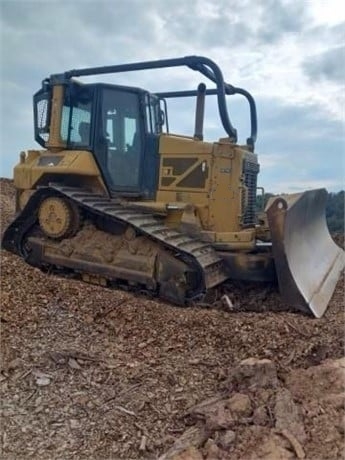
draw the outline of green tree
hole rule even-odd
[[[337,193],[329,193],[328,199],[326,207],[326,217],[328,225],[330,232],[335,233],[344,233],[344,219],[345,197],[345,191],[341,191]]]
[[[327,202],[326,207],[326,218],[329,229],[331,233],[344,233],[344,221],[345,199],[345,193],[343,189],[342,191],[335,193],[329,193]],[[266,193],[263,195],[261,194],[257,195],[256,206],[258,212],[262,211],[267,203],[268,199],[275,195],[271,193]]]

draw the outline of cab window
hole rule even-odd
[[[104,131],[102,134],[105,140],[105,147],[106,151],[105,160],[105,167],[112,183],[112,188],[131,188],[139,186],[140,172],[140,163],[142,154],[141,135],[138,94],[126,91],[104,88],[102,98],[102,124]]]

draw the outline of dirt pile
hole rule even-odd
[[[12,221],[14,211],[15,203],[15,190],[13,186],[13,181],[9,179],[5,179],[1,178],[0,181],[0,197],[1,195],[0,204],[0,213],[1,219],[0,226],[1,236],[6,226]]]
[[[251,458],[297,458],[302,455],[309,459],[342,458],[343,402],[337,374],[343,361],[336,361],[344,356],[343,278],[339,282],[327,313],[319,320],[287,312],[228,312],[215,309],[180,308],[120,291],[85,284],[76,280],[46,274],[27,265],[14,255],[1,250],[1,340],[2,362],[0,378],[2,408],[2,458],[81,458],[85,459],[132,458],[158,458],[183,441],[186,452],[178,451],[187,458],[218,458],[244,459]],[[280,302],[276,291],[252,286],[248,289],[235,285],[232,300],[245,309],[267,310]],[[14,211],[14,192],[11,181],[1,180],[1,230],[9,221]],[[203,411],[199,407],[211,397],[219,402]],[[264,374],[250,373],[253,365],[266,366]],[[292,422],[284,422],[284,411],[295,417]],[[260,385],[265,378],[268,386]]]
[[[187,413],[189,423],[194,423],[159,460],[181,460],[187,458],[212,460],[217,459],[242,459],[253,460],[260,459],[281,460],[310,458],[314,459],[335,458],[343,458],[344,414],[344,396],[345,358],[325,361],[321,364],[307,369],[295,369],[287,372],[284,379],[278,378],[276,367],[272,361],[265,359],[261,360],[251,358],[241,361],[233,370],[223,393],[204,401],[189,409]],[[323,443],[323,454],[320,453],[320,439]]]

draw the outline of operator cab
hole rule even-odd
[[[88,150],[92,153],[102,173],[104,181],[111,195],[120,195],[144,199],[154,199],[158,181],[159,165],[158,142],[165,122],[165,131],[169,133],[166,105],[166,98],[187,97],[197,97],[194,139],[202,140],[204,96],[216,95],[220,121],[230,143],[236,144],[238,139],[237,130],[232,126],[227,107],[226,96],[238,94],[245,97],[249,105],[250,115],[250,135],[247,139],[245,148],[250,152],[254,152],[257,130],[257,121],[255,101],[249,92],[241,88],[235,87],[225,82],[220,68],[210,59],[200,56],[187,56],[182,58],[161,60],[92,68],[76,69],[53,75],[43,81],[41,90],[34,95],[35,140],[43,147],[55,152],[73,150]],[[152,69],[177,67],[186,66],[193,71],[197,71],[217,86],[208,90],[202,82],[196,90],[159,92],[153,94],[138,88],[104,84],[82,84],[76,81],[74,77]],[[163,103],[164,111],[159,107]],[[255,186],[251,184],[255,194]]]
[[[103,84],[81,84],[72,80],[64,88],[60,127],[60,140],[67,150],[87,150],[92,152],[102,172],[104,180],[111,194],[118,193],[152,198],[156,189],[158,169],[158,139],[164,123],[164,116],[160,107],[160,98],[141,89]],[[44,147],[49,147],[48,138],[49,137],[51,88],[44,88],[34,95],[35,119],[35,138]]]

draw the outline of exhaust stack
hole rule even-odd
[[[204,118],[205,104],[206,86],[203,82],[198,85],[197,94],[196,104],[195,121],[195,127],[194,138],[199,140],[202,141],[203,139],[203,128]]]

